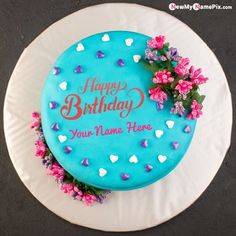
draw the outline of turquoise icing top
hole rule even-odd
[[[194,132],[196,121],[170,114],[171,104],[165,104],[164,110],[158,111],[155,102],[149,99],[148,91],[152,84],[152,73],[144,69],[143,63],[139,60],[144,54],[147,40],[151,37],[136,32],[120,31],[112,31],[99,33],[83,39],[69,48],[58,58],[49,74],[43,89],[41,105],[42,121],[43,130],[47,144],[57,160],[69,173],[79,180],[90,185],[109,190],[129,190],[139,188],[150,184],[165,176],[176,167],[188,149]],[[190,126],[191,132],[184,132],[185,126]]]

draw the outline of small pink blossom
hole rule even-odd
[[[184,80],[179,80],[177,86],[176,85],[175,89],[178,90],[180,94],[185,95],[192,89],[192,82]]]
[[[62,181],[64,178],[65,172],[63,168],[56,162],[54,162],[50,168],[49,176],[50,175],[54,176],[55,179],[59,181]]]
[[[174,79],[175,78],[171,77],[171,72],[165,70],[163,71],[159,71],[155,73],[156,78],[155,76],[153,79],[153,83],[159,83],[166,84],[174,81]]]
[[[75,184],[73,183],[63,183],[61,186],[61,190],[65,193],[66,193],[70,194],[71,192],[72,191],[73,191],[74,186],[75,188]]]
[[[152,39],[147,41],[148,47],[154,49],[162,49],[163,46],[165,41],[165,36],[161,35],[159,36],[158,36]]]
[[[35,121],[31,124],[31,128],[37,130],[40,126],[40,121]]]
[[[78,200],[82,200],[82,198],[83,194],[81,190],[79,190],[77,186],[74,186],[73,190],[74,192],[74,197]]]
[[[200,85],[206,83],[206,82],[208,79],[209,78],[202,76],[204,75],[200,75],[202,71],[201,68],[200,68],[196,70],[195,71],[193,66],[191,66],[189,70],[189,78],[191,78],[192,83],[196,85]]]
[[[175,72],[181,76],[184,76],[188,71],[188,69],[187,68],[190,62],[189,58],[181,58],[178,62],[177,66],[175,68]]]
[[[81,190],[79,190],[77,186],[75,185],[77,184],[71,183],[63,183],[61,186],[61,190],[65,193],[66,193],[78,200],[82,200],[82,198],[83,194]]]
[[[97,200],[96,196],[95,196],[91,194],[85,193],[82,199],[82,200],[88,207],[90,205]]]
[[[152,100],[156,101],[160,103],[163,103],[164,100],[167,100],[167,94],[164,92],[163,91],[161,88],[161,87],[158,86],[149,90],[150,98]]]
[[[194,101],[193,99],[191,107],[191,112],[187,115],[186,119],[196,119],[200,117],[203,113],[201,110],[202,108],[202,104],[198,103],[195,99]]]
[[[42,159],[43,159],[47,150],[46,146],[45,145],[42,141],[38,140],[35,142],[36,150],[35,156],[40,157]]]
[[[33,112],[32,115],[32,117],[38,120],[40,117],[39,113],[37,112]]]

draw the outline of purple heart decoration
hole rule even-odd
[[[152,165],[148,164],[147,163],[144,167],[146,171],[147,172],[148,172],[152,171],[153,167]]]
[[[75,69],[74,72],[77,73],[82,73],[83,71],[83,70],[82,66],[78,65]]]
[[[174,150],[178,149],[179,145],[179,142],[172,142],[171,145]]]
[[[59,124],[58,123],[54,123],[51,127],[52,130],[57,131],[60,129],[59,126]]]
[[[140,144],[142,147],[147,148],[148,146],[148,140],[147,139],[143,139]]]
[[[122,173],[121,176],[122,180],[126,181],[127,180],[131,177],[127,174],[126,173]]]
[[[190,126],[188,124],[184,129],[185,134],[186,133],[190,133],[192,131]]]
[[[124,61],[122,59],[118,59],[117,61],[117,65],[122,67],[123,66],[125,65]]]
[[[72,150],[73,149],[69,146],[64,146],[64,152],[67,154],[69,154]]]
[[[100,50],[96,52],[96,57],[100,59],[100,58],[104,58],[105,56],[105,54]]]
[[[56,102],[52,101],[50,101],[49,105],[50,109],[54,109],[57,108],[58,104]]]
[[[89,164],[88,158],[84,158],[81,162],[81,165],[86,166],[86,167],[90,165]]]
[[[62,70],[58,67],[53,67],[53,72],[52,70],[53,75],[58,75],[61,71]]]

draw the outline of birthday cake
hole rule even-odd
[[[187,71],[188,60],[179,56],[175,49],[171,48],[164,41],[164,36],[160,36],[153,39],[143,34],[125,31],[110,31],[92,35],[79,41],[64,51],[54,64],[47,78],[43,89],[41,103],[42,129],[48,147],[60,166],[76,179],[88,185],[107,190],[130,190],[146,186],[164,177],[174,169],[184,156],[187,151],[193,137],[197,119],[201,114],[201,102],[205,98],[196,93],[199,85],[207,80],[191,67]],[[189,106],[189,110],[185,107]]]

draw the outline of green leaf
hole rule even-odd
[[[199,98],[198,103],[201,103],[202,104],[206,96],[205,95],[201,95]]]
[[[172,89],[176,89],[175,88],[179,80],[184,79],[180,76],[177,76],[171,84],[170,86]]]
[[[164,45],[165,48],[169,48],[169,42],[166,42]]]

